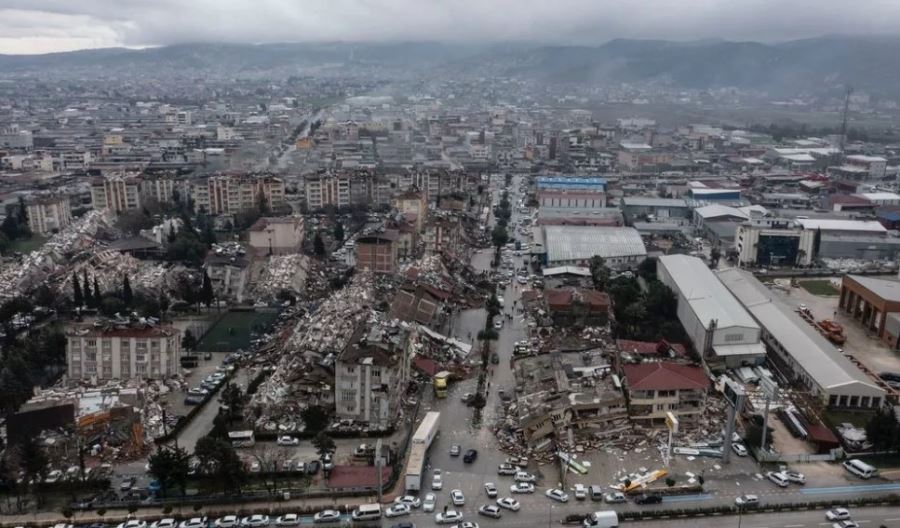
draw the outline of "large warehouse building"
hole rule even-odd
[[[865,327],[874,332],[891,347],[897,349],[900,335],[900,281],[856,275],[845,275],[842,280],[839,307],[859,321]]]
[[[671,288],[678,297],[677,315],[694,346],[712,370],[759,364],[765,359],[765,349],[760,340],[760,328],[750,315],[716,277],[704,262],[697,258],[685,255],[669,255],[658,258],[657,275],[659,280]]]
[[[647,252],[643,240],[636,229],[628,227],[605,227],[546,225],[534,230],[536,247],[544,252],[544,267],[571,266],[588,266],[591,257],[598,255],[605,259],[607,265],[614,270],[634,269],[646,258]]]
[[[782,373],[792,381],[801,383],[826,406],[834,408],[877,408],[883,403],[885,392],[829,342],[749,272],[738,269],[730,269],[718,273],[719,278],[725,286],[753,316],[762,328],[762,337],[770,352],[770,357]]]

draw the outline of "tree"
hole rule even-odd
[[[108,294],[100,299],[96,304],[98,311],[103,315],[109,317],[113,317],[117,314],[123,314],[127,309],[125,303],[117,295]]]
[[[183,496],[186,491],[186,486],[189,476],[190,466],[189,462],[190,456],[183,448],[169,448],[161,445],[155,453],[148,459],[150,472],[156,479],[160,486],[161,495],[165,497],[170,490],[176,487],[180,489]]]
[[[892,448],[897,444],[900,437],[900,426],[893,411],[880,409],[870,420],[865,426],[867,438],[878,450],[887,450]]]
[[[718,245],[711,247],[710,256],[710,268],[716,268],[721,257],[721,250]]]
[[[502,223],[497,223],[492,231],[491,236],[493,245],[496,249],[496,255],[499,256],[501,248],[508,243],[509,239],[507,231],[505,227]]]
[[[325,247],[320,233],[316,232],[314,239],[314,252],[316,256],[321,257],[325,255]]]
[[[82,274],[82,279],[84,303],[87,308],[93,308],[94,306],[93,296],[91,290],[91,284],[88,278],[86,270],[84,270]]]
[[[333,232],[333,236],[335,240],[339,242],[343,242],[345,235],[343,226],[341,222],[337,221],[334,226]]]
[[[604,260],[601,256],[595,254],[589,261],[589,267],[594,287],[597,291],[606,291],[609,283],[611,273]]]
[[[93,281],[93,294],[92,296],[95,308],[99,308],[100,303],[102,298],[99,287],[98,280],[96,276],[94,276]]]
[[[222,390],[221,401],[221,405],[220,409],[224,410],[224,416],[229,423],[241,418],[245,401],[245,396],[238,385],[230,383]]]
[[[657,258],[646,258],[639,264],[637,272],[640,276],[646,280],[655,280],[657,276]]]
[[[30,436],[23,441],[19,448],[20,468],[24,476],[26,482],[31,484],[35,490],[40,489],[39,484],[43,482],[46,476],[48,464],[48,460],[46,455],[41,447],[37,442],[37,437]],[[40,494],[38,496],[40,503]]]
[[[133,302],[133,294],[128,275],[126,274],[124,277],[123,282],[122,299],[126,307],[131,307]]]
[[[320,406],[309,406],[301,411],[301,415],[306,427],[306,431],[318,434],[319,432],[323,431],[328,424],[329,416],[325,409]]]
[[[214,300],[215,297],[212,285],[211,280],[207,272],[204,269],[204,271],[201,289],[199,297],[199,300],[209,308]]]
[[[331,454],[335,451],[336,447],[334,440],[323,431],[321,431],[313,438],[312,443],[320,457],[324,458],[325,454]]]
[[[210,436],[206,436],[197,441],[194,453],[198,460],[202,471],[221,484],[223,492],[239,492],[245,475],[243,463],[230,443],[226,440]]]
[[[181,347],[186,351],[192,351],[195,347],[198,341],[189,328],[185,330],[185,331],[181,341]]]

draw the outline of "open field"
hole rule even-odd
[[[269,326],[277,317],[277,313],[248,311],[230,311],[225,313],[209,330],[198,343],[196,350],[203,352],[230,352],[248,348],[254,334],[259,334]]]
[[[799,286],[814,295],[823,296],[837,296],[840,292],[832,285],[831,281],[826,279],[827,280],[815,280],[799,281]]]

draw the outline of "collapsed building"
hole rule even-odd
[[[579,352],[558,352],[519,359],[515,362],[516,400],[510,407],[513,413],[513,420],[528,445],[539,449],[548,448],[553,440],[564,441],[568,428],[598,439],[620,434],[630,427],[626,402],[619,379],[614,373],[609,356],[597,350]]]

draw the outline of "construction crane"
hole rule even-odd
[[[840,154],[844,154],[848,125],[848,118],[850,98],[853,92],[852,86],[847,86],[845,96],[842,114],[842,118],[840,134]]]

